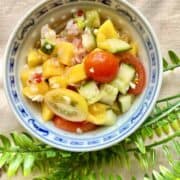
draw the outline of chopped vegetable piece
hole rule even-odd
[[[47,105],[43,102],[42,105],[42,116],[44,121],[47,121],[52,120],[52,119],[54,115],[54,113],[49,109]]]
[[[63,64],[69,66],[73,65],[74,49],[74,48],[73,44],[68,42],[63,42],[63,41],[59,43],[58,42],[57,48],[57,52],[59,61]]]
[[[137,76],[135,82],[135,86],[136,84],[135,88],[132,88],[127,92],[131,94],[137,95],[141,94],[145,86],[146,82],[146,76],[144,67],[140,60],[136,57],[129,53],[123,53],[119,55],[119,58],[121,63],[125,63],[131,65],[135,69]]]
[[[96,28],[100,26],[100,18],[99,13],[95,10],[88,10],[90,11],[86,11],[86,23],[88,27],[91,27]]]
[[[62,88],[66,88],[67,86],[67,81],[65,77],[63,76],[54,76],[48,79],[50,87],[53,89]]]
[[[54,59],[47,60],[43,65],[43,75],[45,78],[49,78],[49,77],[62,75],[64,72],[64,66],[61,64],[60,64],[58,60],[53,58]]]
[[[122,95],[124,96],[120,95],[118,99],[118,100],[120,104],[121,108],[121,109],[123,113],[128,111],[130,108],[133,102],[134,98],[134,96],[129,94],[127,95]]]
[[[101,49],[106,50],[112,53],[114,53],[126,51],[132,48],[131,47],[131,46],[126,42],[122,40],[118,39],[108,39],[106,40],[101,43],[100,44]]]
[[[39,65],[42,64],[43,60],[42,60],[41,56],[36,49],[32,49],[32,51],[31,49],[28,55],[28,58],[27,59],[29,67],[34,67]]]
[[[112,105],[115,101],[118,94],[118,89],[112,86],[113,85],[106,84],[102,84],[104,85],[101,85],[100,89],[101,93],[101,97],[100,101],[106,104]]]
[[[92,104],[100,100],[101,96],[100,92],[98,88],[98,87],[94,81],[89,81],[91,82],[88,82],[82,85],[79,90],[80,95],[82,95],[86,100],[87,98],[88,104]]]
[[[65,72],[65,76],[67,80],[67,83],[70,84],[76,83],[80,81],[85,80],[87,77],[84,67],[84,66],[83,62],[82,64],[78,64],[71,67]]]
[[[118,39],[119,37],[119,35],[114,26],[111,20],[109,20],[109,19],[105,21],[100,27],[97,33],[97,44],[98,48],[101,48],[101,43],[108,39]]]
[[[88,51],[90,51],[96,48],[96,42],[95,37],[89,28],[87,28],[86,27],[85,32],[82,36],[82,44],[84,48]]]

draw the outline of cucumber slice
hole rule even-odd
[[[122,65],[120,66],[118,74],[116,79],[111,82],[111,85],[117,88],[119,88],[117,89],[121,92],[119,93],[126,94],[129,88],[130,84],[133,79],[135,75],[135,69],[132,67],[128,65],[123,63],[124,64],[120,64]]]
[[[120,93],[125,94],[127,93],[125,92],[127,92],[129,88],[129,84],[126,83],[120,79],[116,78],[118,79],[113,80],[111,83],[112,86],[116,87],[119,91]]]
[[[101,85],[100,89],[101,93],[101,97],[100,101],[106,104],[112,105],[116,99],[116,98],[118,94],[118,90],[117,88],[112,86],[113,85],[108,84],[105,84]]]
[[[100,18],[99,13],[95,10],[89,10],[91,11],[86,11],[86,22],[88,23],[86,23],[88,27],[92,27],[95,28],[99,27],[101,23],[100,22]]]
[[[128,111],[130,108],[134,99],[134,96],[132,95],[127,94],[129,95],[125,95],[121,96],[121,94],[118,99],[119,104],[120,102],[121,109],[123,113]]]
[[[131,46],[126,42],[122,40],[118,39],[108,39],[103,42],[101,42],[100,47],[104,50],[106,50],[112,53],[114,53],[126,51],[131,49]]]
[[[99,89],[98,88],[95,82],[93,81],[89,81],[91,82],[88,82],[80,87],[79,91],[80,95],[84,97],[88,102],[88,104],[92,104],[98,101],[99,101],[100,97],[101,98]]]
[[[118,78],[125,82],[125,83],[129,83],[128,84],[132,81],[135,76],[135,69],[133,67],[123,63],[124,64],[121,64],[118,74]]]
[[[114,124],[116,122],[117,118],[117,116],[112,110],[108,110],[106,113],[104,124],[105,125],[109,125],[109,126]]]
[[[85,32],[82,36],[82,44],[84,48],[88,51],[91,51],[96,48],[96,41],[95,37],[89,28],[87,28],[86,27]]]

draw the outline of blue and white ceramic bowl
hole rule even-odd
[[[120,0],[106,0],[88,1],[66,0],[51,0],[42,2],[35,7],[24,16],[15,29],[8,43],[5,55],[5,67],[4,82],[8,100],[13,111],[16,115],[22,125],[32,134],[44,142],[57,148],[72,151],[90,151],[97,150],[108,147],[124,139],[135,131],[144,121],[150,113],[157,98],[160,89],[162,77],[162,65],[160,52],[155,34],[147,21],[141,13],[126,1]],[[39,109],[22,96],[21,91],[21,84],[19,78],[19,74],[20,70],[25,63],[27,53],[39,36],[40,29],[45,23],[53,24],[57,21],[63,21],[63,18],[70,13],[70,12],[80,8],[97,8],[105,16],[109,16],[115,21],[117,25],[126,27],[130,32],[139,45],[139,53],[145,67],[147,75],[147,83],[143,94],[140,95],[135,102],[129,112],[120,117],[115,125],[98,129],[98,130],[79,135],[70,133],[56,128],[51,122],[43,123]]]

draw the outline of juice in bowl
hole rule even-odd
[[[139,13],[126,2],[114,2],[108,6],[98,3],[84,1],[61,4],[46,2],[36,8],[39,9],[45,6],[49,8],[47,12],[43,14],[39,14],[39,18],[35,18],[38,13],[34,11],[24,19],[23,24],[27,31],[17,28],[19,33],[17,37],[19,45],[14,58],[15,65],[13,70],[15,87],[6,84],[7,93],[16,114],[24,126],[37,137],[51,145],[63,149],[73,151],[88,151],[100,149],[111,145],[123,139],[133,132],[144,120],[149,113],[157,97],[161,81],[162,66],[156,40],[149,25]],[[11,75],[10,84],[12,81],[12,72],[6,70],[7,76]],[[11,95],[11,88],[16,91],[17,97]],[[16,41],[15,38],[10,41]]]

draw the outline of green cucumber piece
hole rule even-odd
[[[101,22],[100,23],[100,18],[99,13],[95,10],[90,10],[85,12],[87,13],[85,14],[86,16],[86,23],[88,27],[96,28],[100,26]]]
[[[108,51],[112,53],[116,53],[130,50],[131,48],[131,46],[126,42],[122,40],[118,39],[109,39],[105,40],[105,41],[101,43],[101,48]]]
[[[122,80],[124,82],[129,84],[133,79],[135,76],[135,70],[132,66],[122,63],[119,70],[118,74],[118,78]]]
[[[118,89],[120,93],[125,94],[127,93],[125,92],[127,92],[129,88],[129,84],[125,83],[125,82],[119,79],[116,79],[112,81],[111,84],[113,86]]]
[[[82,85],[79,90],[80,95],[82,96],[87,100],[88,104],[92,104],[100,100],[101,94],[100,96],[100,92],[98,88],[98,87],[94,81],[89,81],[91,82],[88,82]]]
[[[119,92],[123,94],[126,94],[129,88],[130,84],[135,76],[135,69],[132,67],[126,64],[122,63],[119,69],[119,71],[116,79],[114,79],[111,83],[111,85],[117,88],[118,88]]]
[[[109,109],[111,110],[107,110],[106,113],[105,117],[104,124],[105,125],[111,126],[112,125],[116,122],[117,118],[117,115],[112,111],[114,110]]]
[[[134,96],[129,94],[127,95],[120,95],[118,98],[118,102],[120,103],[121,109],[123,113],[128,111],[130,108],[133,102],[134,98]]]
[[[96,41],[95,37],[89,28],[87,28],[86,27],[85,32],[82,36],[82,44],[84,48],[88,51],[91,51],[96,48]]]
[[[118,90],[117,88],[112,86],[113,85],[108,84],[104,84],[102,85],[101,85],[100,89],[101,93],[101,97],[100,101],[103,103],[111,105],[114,103],[118,94]]]

